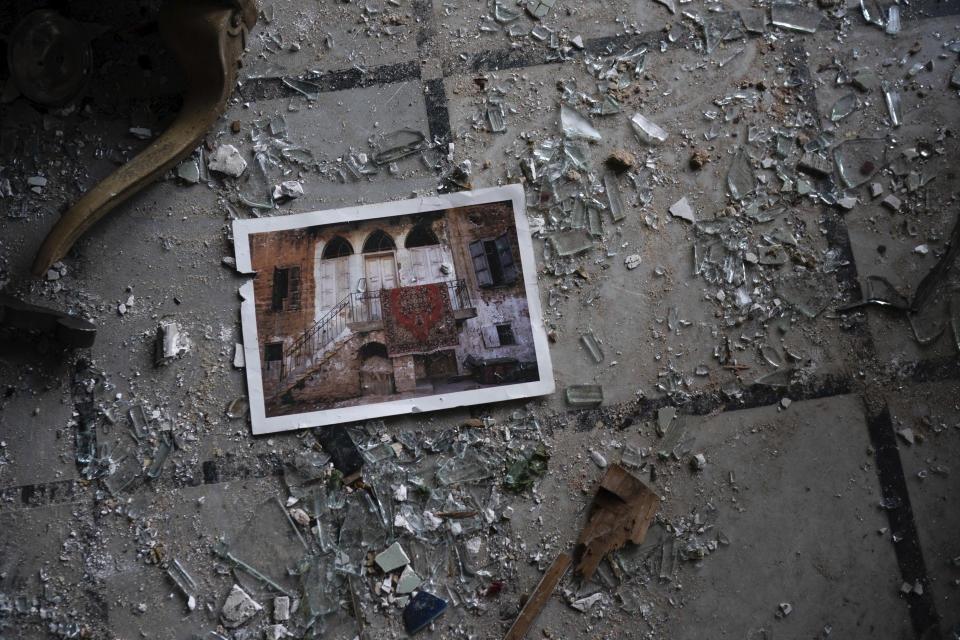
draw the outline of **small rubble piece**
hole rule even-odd
[[[290,598],[287,596],[279,596],[274,598],[273,605],[273,618],[275,622],[283,622],[290,619]]]
[[[787,409],[792,404],[792,400],[789,397],[785,397],[781,399],[780,404],[783,409]]]
[[[527,600],[517,618],[503,640],[522,640],[553,592],[557,584],[568,568],[573,558],[569,554],[561,552],[544,575],[532,594]]]
[[[580,560],[575,569],[585,582],[590,579],[603,558],[610,552],[619,549],[628,541],[637,544],[642,543],[658,506],[659,496],[620,465],[616,464],[610,466],[597,492],[592,505],[590,518],[577,543],[577,548],[580,552]]]
[[[41,189],[46,186],[47,182],[47,178],[40,176],[34,176],[27,178],[27,185],[31,187],[36,187]]]
[[[846,196],[838,200],[838,205],[842,208],[846,210],[852,210],[856,205],[858,201],[856,197],[852,196]]]
[[[637,113],[632,116],[630,121],[637,136],[645,143],[649,145],[653,145],[662,143],[666,141],[668,137],[668,133],[661,127],[646,118],[641,113]]]
[[[403,613],[404,621],[409,633],[413,634],[425,627],[445,610],[448,606],[446,601],[425,591],[419,591],[406,606]]]
[[[409,594],[421,584],[422,580],[415,572],[410,565],[406,565],[400,575],[396,585],[396,593],[399,595]]]
[[[237,148],[232,145],[226,144],[218,147],[210,156],[208,163],[208,169],[214,171],[235,177],[239,177],[246,169],[247,163],[243,158]]]
[[[384,573],[388,573],[398,568],[405,566],[409,564],[409,558],[402,547],[399,542],[396,542],[375,557],[375,561]]]
[[[879,78],[876,74],[868,72],[862,72],[864,73],[859,73],[852,78],[852,81],[855,87],[862,91],[867,92],[875,90],[880,84]]]
[[[601,468],[605,468],[608,466],[608,462],[604,456],[600,453],[595,450],[591,449],[590,451],[590,455],[592,459],[597,466]]]
[[[612,170],[618,173],[621,173],[630,169],[636,165],[636,159],[633,154],[621,149],[617,149],[605,160],[605,164]]]
[[[315,436],[325,450],[331,457],[335,468],[344,475],[343,483],[348,484],[352,482],[358,477],[364,462],[363,458],[343,424],[326,427],[321,427],[314,430]]]
[[[892,194],[888,194],[881,202],[882,204],[893,212],[898,212],[902,204],[901,200]]]
[[[242,343],[235,343],[235,349],[233,363],[234,368],[239,369],[245,368],[245,358],[244,351]]]
[[[641,265],[642,259],[640,254],[631,254],[625,258],[624,263],[627,269],[631,270],[635,269]]]
[[[914,252],[920,255],[927,255],[929,252],[929,248],[926,244],[922,244],[914,247]]]
[[[251,598],[245,591],[235,584],[232,589],[225,602],[221,611],[221,619],[225,627],[230,628],[235,628],[242,625],[262,609],[262,606]]]
[[[686,197],[684,197],[669,207],[670,214],[674,216],[694,223],[695,219],[692,209],[688,203]]]
[[[591,595],[575,600],[569,604],[571,607],[577,610],[585,613],[589,611],[593,606],[595,604],[601,600],[603,596],[602,592],[598,592]]]
[[[778,615],[781,617],[785,617],[789,615],[792,611],[792,605],[787,602],[781,602],[778,607]]]
[[[129,127],[129,133],[138,138],[144,140],[148,139],[152,137],[152,132],[149,128],[143,127]]]
[[[695,149],[691,155],[689,161],[689,165],[691,169],[698,170],[700,169],[708,162],[710,155],[708,151],[701,149]]]
[[[818,154],[811,152],[805,152],[798,162],[798,169],[810,174],[820,176],[825,176],[831,174],[833,170],[832,163],[826,158]]]
[[[290,515],[293,520],[298,524],[302,526],[309,526],[310,522],[310,517],[303,509],[299,508],[294,508],[290,510]]]
[[[297,180],[292,180],[290,181],[285,181],[280,184],[275,186],[273,192],[273,196],[274,200],[279,200],[283,198],[290,199],[295,199],[305,194],[302,185]]]
[[[578,34],[578,35],[572,38],[570,42],[578,49],[583,49],[584,47],[582,36]]]
[[[883,188],[882,184],[874,182],[870,185],[870,189],[871,197],[875,198],[883,193]]]
[[[915,444],[915,436],[912,428],[904,428],[897,432],[900,437],[907,443],[911,445]]]
[[[264,628],[264,640],[280,640],[291,636],[285,626],[280,624],[276,624],[272,625],[269,625]]]
[[[188,352],[191,346],[191,342],[175,320],[171,319],[160,320],[157,331],[154,360],[156,366],[164,365]]]
[[[706,459],[703,453],[698,453],[693,456],[690,460],[690,466],[693,471],[702,471],[706,466]]]

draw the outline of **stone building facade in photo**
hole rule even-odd
[[[512,207],[509,201],[416,214],[250,235],[257,327],[267,416],[301,412],[536,379],[536,358]]]

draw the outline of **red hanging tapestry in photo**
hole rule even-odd
[[[380,299],[387,352],[391,357],[403,355],[428,353],[459,345],[459,337],[446,283],[429,284],[380,290]]]

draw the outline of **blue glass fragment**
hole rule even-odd
[[[448,605],[446,601],[434,595],[424,591],[420,591],[406,606],[403,613],[405,623],[409,632],[413,634],[429,624],[432,620],[438,616],[446,609]]]

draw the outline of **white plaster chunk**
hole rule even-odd
[[[279,596],[274,598],[273,605],[273,617],[275,622],[283,622],[290,619],[290,598],[287,596]]]
[[[676,217],[686,220],[693,223],[695,220],[694,213],[685,196],[678,201],[671,205],[669,209],[670,214]]]
[[[264,628],[264,640],[282,640],[283,638],[292,637],[284,625],[278,624],[269,625]]]
[[[586,612],[590,610],[592,606],[602,599],[602,594],[600,591],[589,596],[576,600],[571,603],[571,606],[581,612]]]
[[[235,349],[233,363],[234,368],[241,369],[245,368],[245,357],[242,343],[235,343]]]
[[[210,170],[214,171],[235,177],[239,177],[245,170],[247,166],[247,162],[242,157],[238,149],[232,145],[226,144],[218,147],[211,155],[208,161],[208,166]]]
[[[232,589],[225,602],[221,611],[221,618],[224,625],[229,628],[236,628],[243,624],[261,610],[262,606],[251,598],[245,591],[235,584]]]

